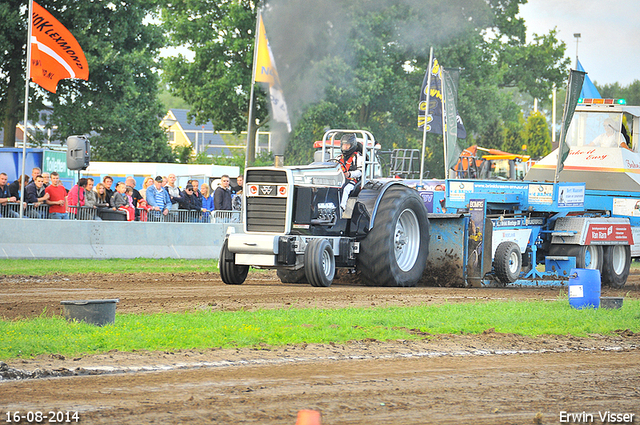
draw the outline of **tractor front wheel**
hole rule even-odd
[[[228,239],[225,239],[220,255],[219,266],[221,278],[225,284],[232,285],[238,285],[244,283],[248,274],[249,269],[249,265],[235,265],[235,254],[229,251],[228,246]]]
[[[335,273],[335,258],[331,244],[325,239],[311,239],[307,245],[305,252],[304,268],[307,281],[313,286],[320,287],[327,287],[331,286]]]

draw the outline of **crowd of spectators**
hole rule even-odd
[[[186,221],[174,219],[177,214],[194,222],[209,222],[212,211],[231,211],[241,206],[242,184],[242,176],[237,177],[237,185],[231,187],[229,175],[223,175],[218,186],[211,194],[209,185],[204,182],[201,186],[198,179],[190,179],[182,190],[176,184],[176,175],[170,174],[166,177],[145,178],[141,191],[136,190],[136,179],[128,176],[124,182],[117,182],[113,188],[114,180],[111,176],[105,176],[102,181],[95,184],[94,178],[80,178],[69,191],[64,187],[57,172],[43,173],[37,167],[32,170],[31,179],[26,174],[9,184],[7,174],[0,171],[0,217],[19,217],[19,208],[22,207],[24,216],[31,218],[67,219],[73,218],[84,219],[113,219],[113,214],[125,215],[128,221]],[[24,202],[20,201],[22,186],[24,184]],[[234,205],[233,198],[238,198],[239,203]]]

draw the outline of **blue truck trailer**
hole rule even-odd
[[[620,288],[626,283],[632,258],[640,256],[640,157],[637,145],[640,120],[640,108],[626,105],[620,101],[586,99],[578,105],[567,134],[570,151],[556,182],[557,150],[533,165],[523,182],[490,180],[443,180],[441,191],[425,191],[422,197],[430,199],[427,205],[438,217],[459,213],[466,217],[465,241],[480,237],[473,235],[474,227],[483,226],[482,241],[485,257],[476,260],[477,253],[469,252],[469,244],[457,254],[462,255],[458,274],[452,278],[454,282],[463,285],[524,284],[532,285],[566,284],[571,268],[600,269],[603,284]],[[449,257],[430,258],[430,267],[452,268],[443,264]],[[483,223],[473,223],[473,210],[482,210]],[[611,140],[606,146],[596,140],[608,131]],[[438,250],[436,243],[431,248],[433,253]],[[446,224],[442,232],[448,233]]]

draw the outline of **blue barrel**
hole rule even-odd
[[[601,286],[601,277],[599,269],[586,269],[574,268],[570,270],[569,287],[569,304],[574,308],[580,309],[585,308],[598,308],[600,304]]]

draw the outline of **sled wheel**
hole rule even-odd
[[[603,250],[602,246],[594,245],[584,245],[579,247],[576,253],[576,264],[577,268],[592,269],[602,269],[603,259]]]
[[[331,244],[325,239],[312,239],[307,245],[305,252],[305,264],[304,268],[307,281],[313,286],[318,287],[329,287],[332,283],[335,273],[335,259]]]
[[[502,284],[514,283],[520,275],[522,263],[522,257],[519,246],[515,242],[509,241],[499,243],[494,256],[493,264],[496,276]]]
[[[228,241],[226,238],[221,251],[219,265],[221,278],[225,284],[232,285],[238,285],[243,283],[246,279],[249,269],[249,265],[241,265],[239,266],[235,264],[235,254],[230,252],[228,248]]]
[[[403,186],[390,187],[384,194],[380,202],[373,227],[365,239],[361,242],[357,262],[363,283],[369,286],[395,286],[404,287],[415,286],[420,279],[425,268],[429,244],[429,225],[426,209],[422,200],[417,191]]]
[[[612,245],[604,248],[604,254],[602,270],[602,283],[616,289],[624,287],[629,274],[631,259],[631,253],[630,246],[626,245]]]
[[[602,246],[596,245],[571,245],[555,244],[550,246],[549,255],[554,256],[572,256],[576,258],[576,268],[591,269],[598,269],[602,270],[603,258],[604,256]]]
[[[296,283],[304,284],[308,283],[305,274],[305,270],[306,269],[302,268],[297,270],[277,269],[277,275],[282,283]]]

